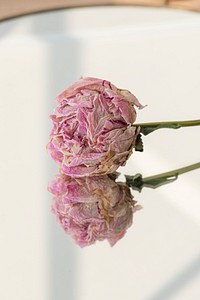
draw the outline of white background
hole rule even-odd
[[[92,76],[109,80],[119,87],[131,90],[147,108],[138,112],[138,122],[173,120],[199,119],[200,105],[200,15],[195,13],[154,8],[116,7],[100,7],[58,11],[19,18],[0,23],[0,135],[1,139],[0,156],[0,204],[0,300],[122,300],[200,300],[200,170],[183,175],[174,183],[156,190],[144,189],[141,194],[134,192],[135,199],[144,207],[134,217],[134,223],[124,238],[111,248],[106,241],[81,249],[72,242],[60,227],[51,213],[51,196],[47,191],[47,185],[58,169],[45,150],[51,126],[48,116],[55,106],[54,97],[81,76]],[[200,128],[186,128],[177,130],[162,130],[144,138],[145,153],[133,153],[126,167],[120,169],[123,174],[134,174],[139,172],[147,176],[177,168],[200,161]]]

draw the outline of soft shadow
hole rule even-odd
[[[162,287],[153,295],[147,299],[145,300],[167,300],[171,299],[170,297],[174,296],[188,284],[200,274],[200,256],[198,256],[187,266],[182,270],[174,277]]]
[[[33,32],[47,47],[47,58],[48,64],[47,77],[47,82],[48,86],[46,86],[47,92],[48,103],[46,103],[46,114],[45,118],[46,124],[46,139],[48,139],[52,125],[48,117],[52,113],[55,106],[54,98],[68,86],[79,78],[78,68],[80,60],[80,47],[79,42],[68,36],[66,26],[66,13],[64,16],[63,12],[48,13],[40,14],[34,17]],[[50,288],[48,300],[76,300],[77,282],[76,284],[77,272],[76,250],[74,245],[56,221],[54,215],[50,213],[51,207],[51,200],[52,196],[49,194],[46,202],[48,211],[47,218],[50,242],[49,243],[49,263],[50,279],[49,288]],[[49,157],[47,165],[47,184],[58,172],[58,168],[53,161]]]
[[[0,21],[0,39],[1,39],[9,34],[10,34],[11,31],[15,28],[16,24],[16,20],[14,19],[12,20],[10,20]]]

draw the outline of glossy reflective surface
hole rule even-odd
[[[200,18],[198,14],[160,9],[109,7],[111,8],[87,8],[30,16],[2,23],[0,27],[0,85],[1,159],[0,163],[1,203],[0,233],[1,237],[1,277],[0,298],[7,300],[15,299],[70,300],[116,299],[157,300],[169,299],[178,300],[199,299],[200,269],[200,258],[199,239],[200,233],[199,170],[182,176],[177,182],[156,190],[144,190],[141,194],[135,193],[135,198],[144,208],[136,214],[133,226],[122,240],[112,249],[107,243],[99,243],[89,248],[81,249],[74,245],[57,224],[50,210],[51,197],[46,188],[48,181],[53,177],[57,170],[45,149],[51,125],[48,116],[55,106],[54,99],[57,94],[81,76],[93,76],[108,79],[118,86],[132,91],[148,107],[138,112],[138,122],[173,120],[199,119],[200,77]],[[166,171],[199,161],[199,128],[185,129],[177,131],[163,130],[144,138],[145,149],[144,153],[134,153],[126,167],[121,169],[121,173],[132,174],[140,172],[147,176]]]

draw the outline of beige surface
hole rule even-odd
[[[171,0],[173,1],[167,0],[56,0],[24,0],[0,0],[0,20],[2,20],[22,15],[43,11],[72,7],[90,6],[101,5],[128,5],[149,6],[161,6],[192,10],[200,11],[200,0]]]

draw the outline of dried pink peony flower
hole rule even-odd
[[[133,199],[129,188],[123,183],[117,183],[106,175],[104,176],[79,178],[79,179],[70,177],[63,174],[61,174],[49,184],[49,191],[54,194],[52,209],[64,230],[82,247],[90,245],[99,240],[99,241],[107,239],[112,247],[117,241],[123,237],[127,229],[131,226],[134,212],[141,208]]]
[[[51,117],[53,123],[53,127],[47,147],[52,157],[61,167],[63,172],[67,175],[74,177],[80,177],[96,175],[102,175],[114,172],[120,166],[124,165],[126,161],[131,154],[139,130],[130,125],[136,120],[136,112],[134,106],[141,108],[143,107],[132,93],[126,90],[120,90],[108,81],[94,78],[82,78],[64,91],[56,99],[58,105],[54,113]]]

